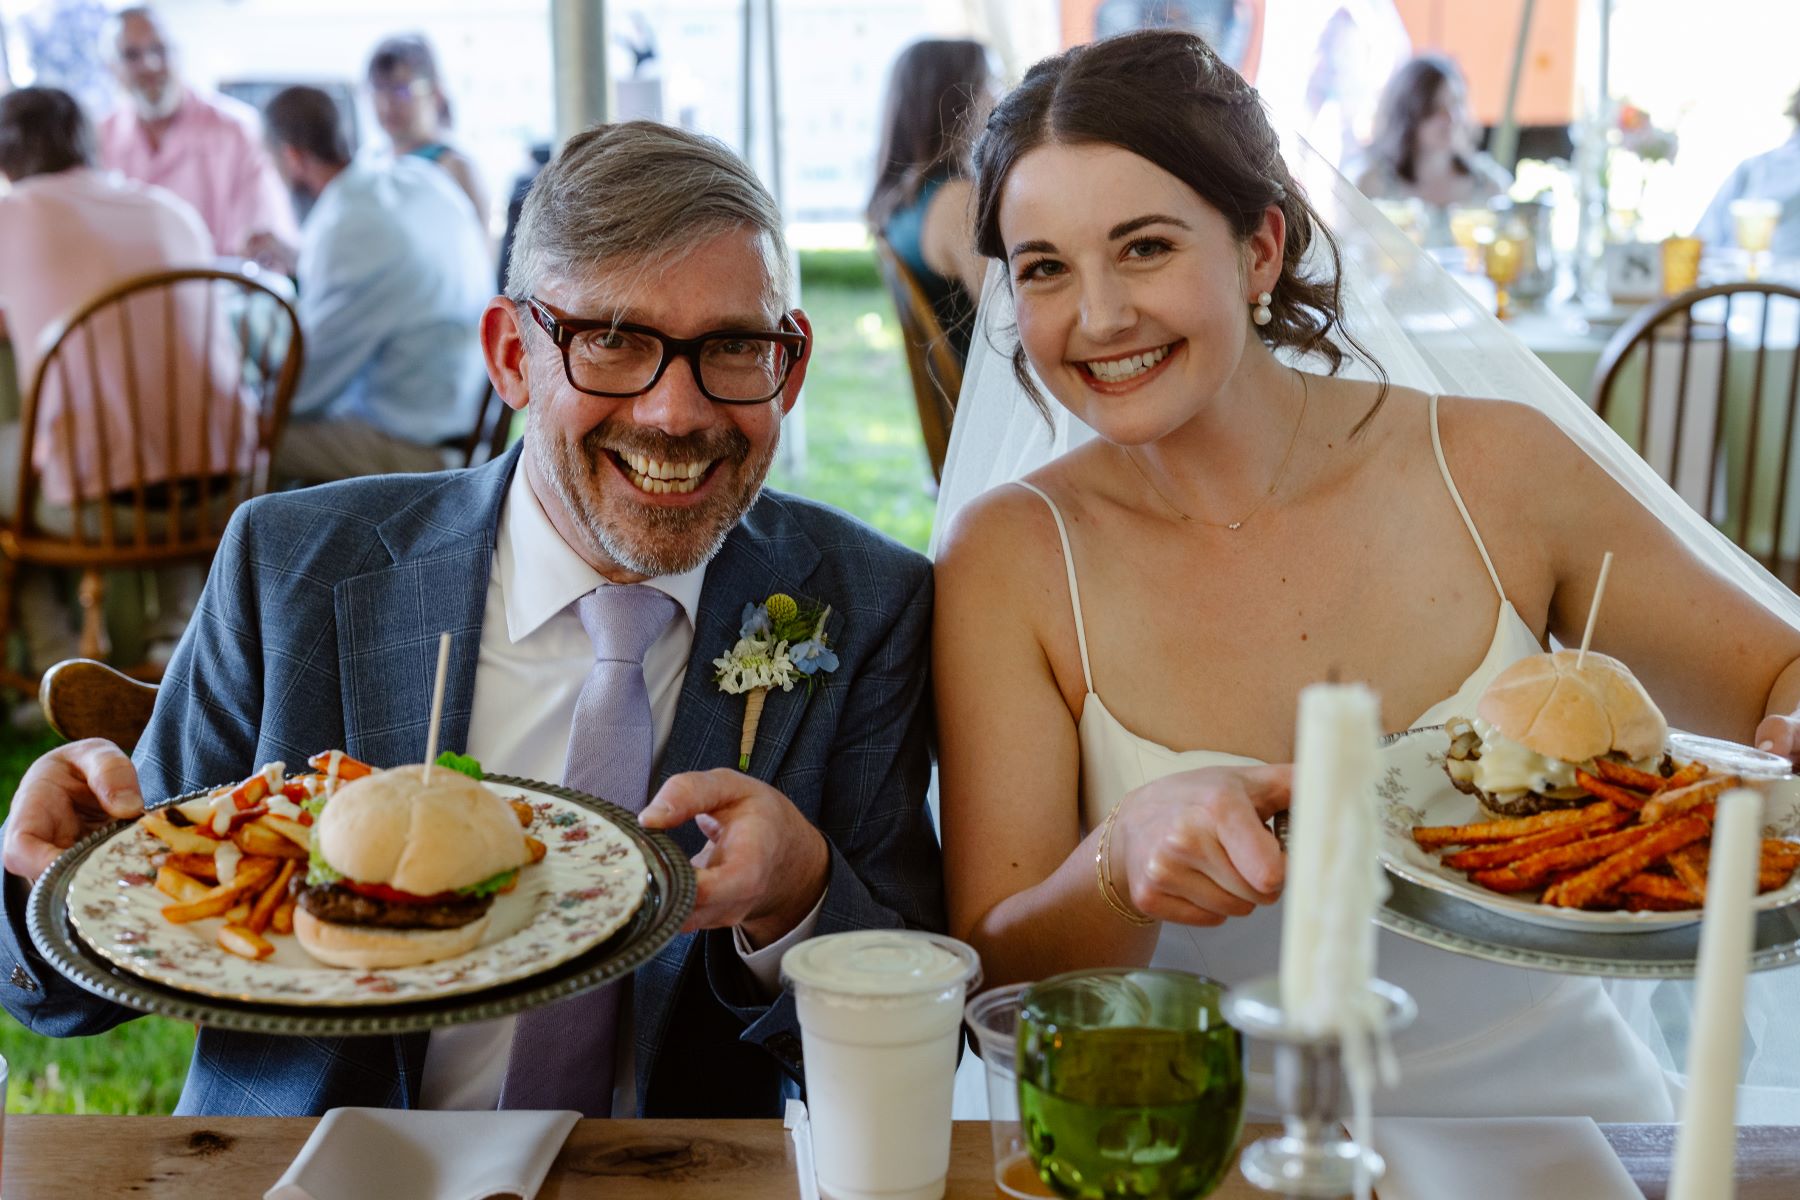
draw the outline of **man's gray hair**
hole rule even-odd
[[[597,267],[631,263],[647,269],[663,258],[723,232],[746,226],[766,235],[771,309],[786,310],[794,283],[779,208],[747,164],[718,140],[654,122],[633,121],[595,126],[570,138],[537,178],[523,203],[506,280],[507,297],[523,302],[550,276],[576,280]]]

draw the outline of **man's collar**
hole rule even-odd
[[[570,546],[553,526],[530,485],[522,462],[514,473],[504,504],[496,566],[504,600],[508,636],[514,644],[521,641],[579,598],[608,582]],[[681,606],[692,627],[697,625],[699,605],[706,573],[705,563],[683,574],[648,579],[643,582],[665,592]]]

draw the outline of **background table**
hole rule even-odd
[[[4,1193],[16,1200],[91,1200],[96,1196],[138,1194],[181,1196],[186,1200],[239,1200],[259,1196],[276,1181],[317,1123],[314,1119],[14,1116],[5,1123]],[[789,1139],[778,1121],[585,1121],[576,1126],[539,1194],[540,1200],[671,1200],[790,1200],[798,1195]],[[1739,1132],[1738,1200],[1789,1200],[1800,1193],[1800,1128],[1748,1127]],[[1673,1139],[1671,1126],[1615,1125],[1601,1128],[1649,1200],[1663,1200]],[[956,1123],[948,1192],[950,1200],[987,1200],[993,1196],[990,1135],[985,1121]],[[1264,1198],[1235,1172],[1216,1195],[1221,1200]],[[1246,1137],[1263,1137],[1271,1128],[1253,1126]]]

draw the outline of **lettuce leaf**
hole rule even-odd
[[[510,884],[518,875],[518,867],[497,874],[476,884],[456,890],[458,895],[472,897],[486,896],[496,893]]]
[[[466,775],[478,781],[482,780],[484,776],[479,762],[471,756],[445,751],[437,757],[434,764]]]

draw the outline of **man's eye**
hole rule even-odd
[[[606,350],[618,350],[626,348],[629,344],[629,339],[623,334],[616,331],[608,331],[595,335],[594,342],[596,348]]]

